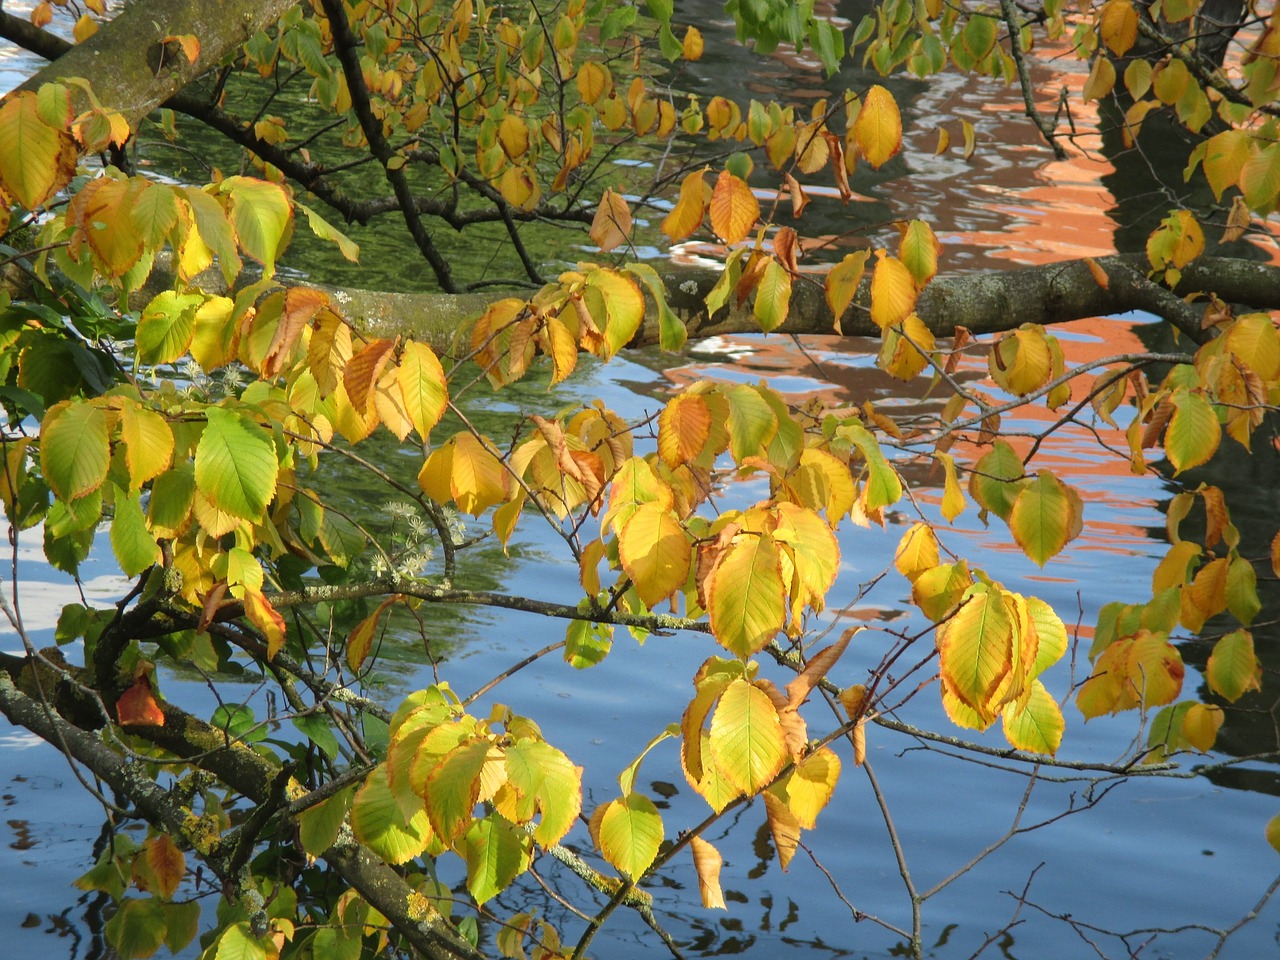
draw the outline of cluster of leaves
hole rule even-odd
[[[261,177],[231,176],[199,188],[76,168],[79,153],[125,140],[119,117],[99,108],[74,116],[68,87],[48,87],[0,105],[0,200],[35,214],[68,189],[69,201],[29,221],[40,233],[30,275],[46,302],[5,302],[0,328],[6,411],[0,500],[14,528],[43,524],[49,562],[75,574],[104,522],[121,571],[139,579],[139,605],[162,618],[158,648],[118,631],[119,617],[69,605],[56,639],[82,639],[120,737],[165,725],[153,661],[164,655],[214,670],[245,654],[265,673],[324,657],[340,682],[313,680],[314,705],[290,696],[299,729],[325,757],[373,758],[354,784],[315,799],[295,818],[303,853],[320,858],[350,835],[384,861],[414,869],[422,915],[452,913],[429,865],[451,852],[465,861],[470,899],[484,906],[568,834],[582,809],[582,772],[527,719],[500,705],[480,718],[443,683],[405,699],[378,747],[323,710],[376,658],[376,636],[394,610],[475,597],[451,593],[459,541],[447,509],[485,518],[504,547],[526,514],[547,520],[579,564],[582,600],[566,610],[565,660],[585,668],[607,657],[616,626],[708,632],[720,649],[695,673],[690,704],[618,777],[619,793],[590,812],[588,833],[621,880],[598,879],[619,896],[687,844],[708,906],[724,906],[718,850],[700,834],[671,844],[656,803],[635,787],[641,761],[664,741],[677,741],[685,778],[716,814],[759,795],[784,867],[833,794],[842,768],[831,742],[848,735],[856,764],[882,703],[878,676],[839,689],[829,676],[854,637],[796,656],[838,575],[840,524],[876,524],[905,497],[901,465],[914,456],[943,470],[942,517],[953,522],[971,503],[1002,520],[1025,555],[1042,567],[1083,530],[1081,494],[1001,436],[1001,413],[1043,400],[1050,411],[1091,406],[1103,423],[1131,402],[1130,460],[1139,473],[1156,445],[1179,473],[1208,462],[1227,436],[1247,446],[1265,411],[1280,405],[1280,338],[1269,316],[1211,313],[1206,344],[1155,382],[1125,359],[1097,373],[1084,391],[1052,334],[1028,324],[989,344],[989,392],[965,388],[954,376],[973,340],[961,328],[946,353],[914,311],[938,269],[939,242],[924,221],[902,223],[898,245],[850,253],[823,281],[837,332],[865,277],[870,318],[882,332],[881,367],[904,381],[928,374],[954,392],[934,425],[907,430],[869,404],[858,410],[795,409],[767,384],[697,383],[637,423],[599,403],[526,420],[503,442],[470,427],[451,399],[477,372],[498,390],[545,365],[554,384],[571,376],[583,351],[607,360],[634,340],[652,311],[662,347],[680,349],[688,334],[650,266],[581,263],[527,296],[497,300],[473,324],[458,357],[411,338],[366,338],[327,294],[274,279],[300,212],[315,233],[354,258],[355,246],[282,184],[284,169],[262,157]],[[704,299],[709,314],[748,303],[764,333],[787,320],[798,273],[796,230],[775,225],[748,184],[749,149],[764,151],[797,218],[809,199],[798,177],[829,170],[843,197],[859,157],[878,168],[901,149],[903,120],[890,92],[880,85],[815,105],[805,121],[788,106],[718,99],[682,112],[651,92],[633,59],[635,7],[568,2],[553,23],[535,7],[523,23],[463,0],[450,6],[359,4],[337,25],[330,4],[295,11],[244,47],[248,64],[268,76],[284,60],[309,77],[315,103],[348,118],[343,140],[370,149],[394,184],[412,164],[432,165],[507,210],[542,212],[553,194],[580,195],[598,131],[665,137],[676,129],[745,148],[709,185],[706,168],[686,173],[661,229],[674,242],[708,229],[729,248],[722,276]],[[1085,717],[1162,707],[1149,726],[1151,758],[1212,747],[1222,710],[1181,697],[1184,668],[1171,636],[1226,613],[1240,624],[1216,641],[1206,677],[1211,692],[1233,701],[1257,686],[1259,668],[1248,627],[1260,609],[1253,558],[1242,556],[1220,492],[1208,484],[1173,501],[1169,553],[1154,574],[1150,601],[1104,607],[1076,702]],[[1047,603],[1006,588],[962,557],[945,561],[937,527],[923,517],[902,536],[895,563],[933,629],[942,704],[957,725],[984,731],[998,720],[1011,747],[1048,756],[1059,750],[1066,721],[1043,678],[1069,647],[1068,630]],[[109,931],[122,957],[181,948],[195,936],[192,905],[173,902],[186,866],[177,842],[207,854],[232,825],[213,791],[203,791],[190,831],[112,847],[83,883],[122,900]],[[406,568],[321,493],[321,451],[357,448],[379,428],[427,447],[412,496],[443,555],[438,566]],[[854,34],[877,68],[935,72],[950,58],[964,69],[1015,77],[1015,55],[1000,45],[998,17],[953,7],[890,3]],[[294,951],[296,902],[272,888],[266,933],[248,906],[224,909],[209,956],[275,957]],[[843,55],[838,36],[803,4],[730,4],[760,45],[806,38],[829,67]],[[366,936],[387,943],[387,918],[351,891],[298,942],[313,954],[357,955]],[[1208,141],[1202,163],[1216,191],[1236,186],[1254,211],[1275,203],[1254,186],[1262,133],[1237,127]],[[1172,284],[1205,246],[1195,217],[1175,210],[1147,244],[1151,271]],[[599,203],[590,236],[607,252],[631,239],[631,202],[609,189]],[[1076,40],[1127,52],[1128,0],[1110,0]],[[95,299],[101,289],[127,303],[167,248],[176,280],[134,315]],[[802,707],[821,684],[840,697],[848,722],[812,739]],[[529,936],[546,956],[561,952],[555,930],[521,913],[498,941],[513,956]],[[661,52],[696,58],[702,41],[692,27],[677,41],[668,4],[649,4]],[[728,479],[763,476],[768,496],[738,509],[713,509],[707,499]],[[215,261],[230,285],[247,257],[262,274],[226,297],[191,282]],[[1158,98],[1192,121],[1203,112],[1196,97],[1172,91],[1172,58],[1151,82]],[[355,64],[330,61],[336,35],[354,30],[364,44]],[[229,737],[255,740],[252,717],[226,712],[212,723]],[[1180,523],[1199,502],[1208,521],[1202,543],[1180,538]],[[268,115],[253,130],[261,144],[288,144],[285,122]],[[796,667],[783,689],[763,674],[761,654]],[[613,60],[579,54],[591,24]],[[1045,8],[1050,37],[1066,29],[1061,9]],[[971,464],[951,453],[961,439],[981,448]],[[378,607],[339,610],[339,601],[372,599]],[[312,607],[331,617],[328,630],[309,619]],[[308,752],[316,776],[334,771]],[[1269,560],[1280,576],[1280,537]]]

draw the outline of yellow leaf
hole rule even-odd
[[[898,107],[891,93],[882,86],[873,85],[866,94],[854,125],[854,137],[861,155],[874,167],[878,169],[901,149],[902,125]]]
[[[744,240],[750,233],[759,216],[759,206],[747,183],[728,171],[723,169],[718,176],[710,204],[711,228],[727,244],[732,246]]]
[[[607,861],[630,879],[639,879],[654,861],[662,842],[664,833],[661,817],[656,807],[648,797],[633,792],[608,803],[592,817],[597,843]]]
[[[672,242],[678,242],[689,236],[701,225],[706,209],[706,188],[703,169],[687,174],[682,182],[678,200],[675,206],[662,222],[661,229]]]
[[[531,211],[537,207],[541,194],[541,189],[536,178],[528,167],[511,165],[503,173],[499,180],[498,188],[504,200],[519,210]]]
[[[938,627],[938,645],[941,672],[951,691],[987,724],[997,715],[992,699],[1012,665],[1012,647],[1014,640],[1014,626],[1003,598],[996,589],[979,584],[971,588],[967,597],[956,614]]]
[[[348,665],[352,671],[358,673],[364,662],[372,651],[375,638],[383,615],[389,607],[400,599],[397,594],[386,599],[371,613],[352,629],[347,639],[346,658]]]
[[[729,683],[722,694],[711,719],[709,744],[712,757],[726,779],[745,794],[756,795],[772,781],[789,758],[783,728],[774,704],[766,691],[748,680],[740,678]]]
[[[1058,704],[1040,681],[1036,678],[1032,683],[1030,696],[1025,705],[1015,702],[1008,703],[1003,710],[1003,728],[1007,739],[1011,745],[1018,749],[1034,753],[1054,755],[1060,744],[1065,727],[1065,721]]]
[[[785,624],[786,608],[778,548],[772,538],[761,534],[742,534],[724,550],[709,577],[706,588],[712,632],[718,642],[731,652],[744,659],[754,654],[776,636]]]
[[[584,102],[595,105],[613,89],[613,79],[608,67],[593,61],[587,61],[580,66],[576,78],[576,84],[578,91]]]
[[[824,281],[824,291],[826,300],[832,314],[834,328],[837,334],[842,333],[841,319],[857,292],[869,254],[867,250],[861,250],[845,256],[827,275]]]
[[[426,344],[410,340],[404,346],[397,372],[397,378],[407,418],[424,442],[428,440],[430,431],[443,415],[448,401],[446,378],[442,365],[433,350]]]
[[[1142,630],[1136,635],[1129,649],[1125,664],[1126,677],[1140,704],[1146,707],[1165,705],[1176,699],[1181,690],[1185,670],[1180,653],[1168,640],[1166,635]]]
[[[721,855],[712,844],[698,836],[694,836],[689,843],[698,879],[702,904],[705,909],[727,909],[720,883],[720,873],[723,862]]]
[[[779,865],[784,872],[788,869],[790,863],[798,847],[801,832],[801,828],[794,814],[789,810],[784,799],[771,790],[765,792],[764,797],[767,821],[779,858]]]
[[[673,467],[677,467],[686,462],[695,461],[701,456],[711,436],[712,418],[710,408],[701,394],[685,393],[677,396],[668,402],[659,415],[658,451],[664,462]]]
[[[817,816],[830,800],[833,794],[841,773],[841,762],[838,755],[828,747],[821,747],[806,756],[798,762],[781,785],[785,791],[786,804],[799,826],[805,829],[815,829]]]
[[[956,467],[953,459],[949,454],[940,453],[936,455],[943,465],[944,469],[944,487],[941,505],[941,513],[949,523],[954,521],[963,511],[965,507],[965,499],[958,481]]]
[[[620,563],[633,584],[642,601],[651,609],[682,587],[688,578],[692,552],[691,541],[679,521],[668,511],[654,504],[641,504],[617,534]]]
[[[94,35],[98,29],[98,25],[90,15],[86,13],[78,19],[73,28],[73,37],[76,43],[82,43]]]
[[[162,833],[145,842],[145,859],[153,877],[158,884],[154,891],[167,901],[172,898],[185,874],[185,856],[167,833]]]
[[[1104,55],[1100,55],[1095,57],[1091,70],[1082,91],[1082,98],[1087,101],[1100,99],[1110,93],[1114,87],[1117,77],[1115,67],[1109,58]]]
[[[703,53],[704,43],[701,32],[695,26],[688,26],[682,44],[682,54],[685,60],[696,61],[700,59]]]
[[[936,567],[939,561],[939,544],[931,527],[923,522],[917,522],[911,526],[901,539],[895,555],[894,564],[898,571],[909,580],[914,582],[918,576],[926,570]]]
[[[1098,26],[1099,35],[1110,50],[1118,57],[1122,56],[1132,48],[1137,38],[1139,15],[1130,0],[1108,0],[1103,6],[1099,15]]]
[[[67,131],[50,126],[39,114],[37,94],[23,91],[13,95],[0,105],[0,141],[6,145],[0,152],[0,188],[28,210],[33,210],[68,183],[75,172],[77,153],[73,137]]]
[[[267,659],[271,660],[284,645],[286,637],[286,625],[282,616],[259,590],[245,587],[243,600],[245,615],[263,635],[267,641]]]
[[[1195,749],[1205,753],[1211,751],[1226,715],[1220,706],[1194,702],[1183,714],[1181,728],[1182,737]]]
[[[885,256],[876,264],[871,281],[871,319],[882,329],[903,322],[914,308],[918,293],[914,277],[905,265],[895,257]]]
[[[449,480],[451,494],[460,511],[478,516],[487,508],[506,499],[509,477],[503,464],[489,449],[487,442],[468,433],[460,433],[450,441],[453,451]]]

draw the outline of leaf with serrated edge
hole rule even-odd
[[[783,729],[776,708],[767,693],[746,679],[731,682],[723,693],[712,717],[710,729],[710,749],[717,766],[725,777],[747,795],[756,795],[775,778],[789,757]]]

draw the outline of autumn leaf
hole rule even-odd
[[[153,693],[152,686],[148,675],[144,673],[136,678],[134,683],[121,694],[116,703],[117,720],[120,725],[145,725],[164,726],[165,716]]]

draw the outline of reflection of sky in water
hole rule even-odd
[[[1191,781],[1130,783],[1090,812],[1022,837],[926,907],[925,944],[937,943],[949,922],[959,925],[937,957],[964,957],[1011,918],[1015,902],[998,891],[1020,890],[1034,872],[1030,900],[1086,921],[1122,929],[1198,922],[1226,926],[1248,910],[1275,872],[1261,829],[1275,810],[1275,798]],[[1038,146],[1003,141],[1026,125],[1019,106],[1000,114],[1017,92],[987,81],[942,77],[914,87],[907,134],[915,149],[901,178],[861,171],[853,189],[877,196],[874,204],[841,205],[821,182],[812,191],[814,233],[842,234],[859,225],[880,243],[893,242],[892,217],[927,212],[945,245],[942,269],[982,268],[1086,250],[1110,242],[1109,196],[1097,180],[1101,165],[1053,164]],[[918,504],[948,544],[1015,590],[1042,596],[1087,641],[1102,602],[1143,600],[1162,545],[1156,498],[1167,496],[1162,485],[1098,451],[1093,434],[1073,425],[1054,434],[1035,463],[1056,470],[1086,498],[1087,532],[1042,570],[1027,560],[995,517],[985,528],[972,505],[951,525],[940,520],[938,491],[919,476]],[[650,636],[642,646],[620,628],[606,662],[578,673],[552,657],[529,666],[488,695],[538,719],[550,739],[588,769],[586,809],[617,794],[615,774],[688,704],[693,671],[719,648],[703,636]],[[693,871],[682,858],[651,889],[678,939],[706,932],[713,950],[736,934],[756,941],[745,955],[762,958],[814,956],[804,943],[821,939],[837,951],[883,957],[894,940],[852,920],[802,851],[784,879],[773,862],[761,864],[750,842],[763,817],[759,803],[737,814],[738,829],[711,835],[725,856],[724,887],[740,893],[727,916],[697,911]],[[0,735],[0,787],[31,822],[38,857],[0,844],[0,871],[11,880],[0,908],[0,927],[15,951],[61,959],[68,951],[39,929],[18,928],[27,911],[43,916],[71,905],[66,883],[81,872],[102,813],[67,775],[55,750],[7,727]],[[919,751],[909,739],[873,728],[867,747],[894,812],[919,889],[935,884],[1008,829],[1026,780]],[[907,413],[915,402],[896,387],[844,379],[874,374],[872,352],[837,352],[831,341],[807,343],[807,357],[784,338],[721,338],[698,345],[694,361],[664,378],[625,358],[605,367],[584,360],[579,379],[555,392],[555,405],[600,396],[616,411],[656,410],[654,398],[676,382],[711,376],[746,384],[762,378],[794,400],[833,390],[845,404],[869,399]],[[855,622],[865,626],[832,676],[841,684],[863,680],[889,646],[887,631],[923,631],[921,618],[906,616],[909,586],[894,572],[859,599],[857,586],[887,570],[912,509],[901,503],[885,528],[845,526],[841,535],[841,578],[811,628],[836,635]],[[901,925],[910,923],[895,865],[866,779],[850,766],[816,833],[805,837],[855,905]],[[562,625],[497,610],[459,625],[464,652],[441,670],[464,695],[521,657],[563,637]],[[577,595],[578,572],[554,537],[527,516],[516,532],[531,559],[503,571],[505,592],[558,599]],[[43,568],[38,529],[21,539],[22,610],[39,643],[48,643],[58,608],[79,596],[68,579]],[[1107,762],[1126,753],[1137,726],[1133,716],[1079,723],[1069,705],[1064,757]],[[668,743],[646,759],[637,784],[673,783],[668,833],[701,819],[706,809],[687,787]],[[1086,956],[1067,929],[1027,910],[1008,950],[1019,958]],[[633,917],[617,915],[596,942],[598,954],[619,960],[652,958]],[[963,115],[979,124],[980,151],[966,164],[957,151],[931,157],[937,123]],[[1229,942],[1223,957],[1251,958],[1275,954],[1276,907]],[[86,568],[89,601],[104,607],[124,593],[123,581],[111,575],[110,549],[103,538]],[[1026,808],[1027,823],[1055,815],[1086,787],[1077,783],[1040,785]],[[910,699],[900,717],[922,727],[952,731],[931,684]],[[1107,333],[1116,327],[1054,329],[1068,351],[1122,352]],[[759,78],[760,97],[791,83],[821,86],[799,60]],[[758,475],[715,496],[718,509],[744,506],[768,493]],[[0,43],[0,89],[17,83],[35,61]],[[1193,935],[1155,944],[1162,957],[1202,956],[1212,944]],[[166,676],[161,690],[213,710],[207,689]],[[517,403],[477,396],[467,400],[494,410],[534,412],[535,396]],[[1045,678],[1055,695],[1067,697],[1074,677],[1064,661]],[[1020,412],[1005,419],[1006,429],[1043,431],[1049,420]],[[928,635],[896,669],[899,677],[931,647]],[[689,3],[690,17],[720,17],[718,3]],[[396,676],[397,692],[431,681],[426,670],[410,680]],[[931,672],[927,667],[903,680],[902,697]],[[798,903],[798,919],[780,930],[788,900]],[[838,384],[834,388],[813,371],[814,356]],[[972,738],[1002,747],[998,729]],[[0,629],[0,649],[15,649],[12,633]],[[814,709],[811,734],[830,722]],[[1198,678],[1190,671],[1183,694],[1193,697]],[[5,6],[24,17],[30,2]],[[865,79],[841,75],[829,87]],[[1081,653],[1074,681],[1088,668]]]

